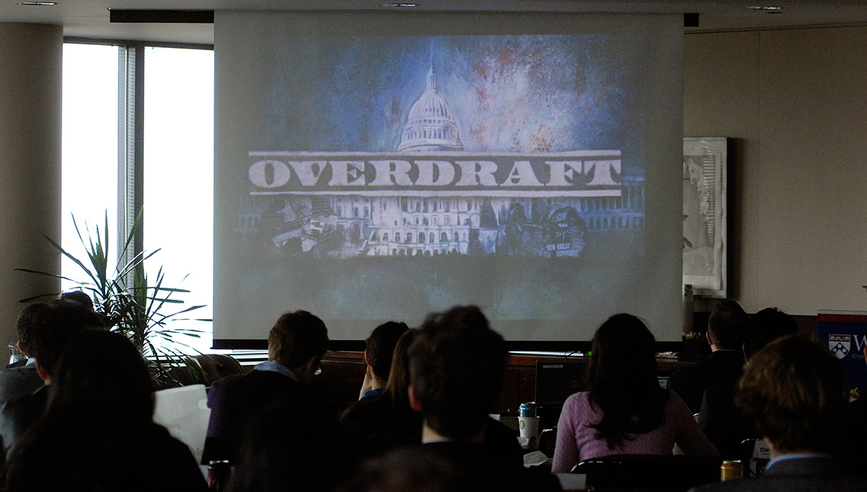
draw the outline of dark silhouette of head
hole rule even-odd
[[[69,301],[76,302],[89,309],[94,310],[93,302],[90,296],[80,290],[61,293],[57,300],[65,301]]]
[[[365,351],[367,360],[373,371],[374,376],[381,381],[386,382],[389,378],[392,364],[392,360],[395,347],[401,337],[408,329],[406,323],[390,321],[377,327],[366,340],[365,345]]]
[[[831,453],[840,435],[839,427],[848,398],[848,382],[841,362],[818,343],[796,335],[789,335],[772,342],[751,357],[740,382],[736,401],[746,414],[754,419],[758,428],[779,453],[794,452],[808,452]]]
[[[601,325],[594,335],[590,362],[587,369],[587,384],[590,402],[602,409],[603,419],[594,426],[600,437],[606,439],[608,446],[612,447],[630,434],[640,434],[653,429],[661,422],[668,392],[660,388],[657,376],[655,338],[640,319],[630,314],[621,313],[612,316]]]
[[[743,336],[744,330],[749,318],[740,305],[735,301],[726,299],[720,302],[713,310],[710,315],[708,322],[708,333],[711,341],[716,348],[721,349],[740,350],[743,343]]]
[[[30,357],[35,357],[33,349],[33,339],[35,335],[36,327],[41,323],[50,318],[48,314],[51,310],[51,306],[47,303],[43,302],[37,302],[28,305],[18,315],[16,322],[16,328],[18,339],[19,350],[26,355]]]
[[[774,307],[768,307],[752,315],[745,328],[743,350],[746,359],[750,359],[754,354],[773,341],[787,335],[793,335],[798,333],[798,327],[796,321],[788,314]]]
[[[133,422],[140,425],[151,422],[153,414],[153,384],[143,358],[129,340],[121,334],[99,330],[86,330],[75,335],[68,341],[58,364],[50,387],[49,408],[56,407],[66,413],[85,416],[89,419],[101,421],[106,424],[113,422],[122,422],[125,427]]]
[[[454,440],[470,440],[480,433],[488,414],[493,411],[501,395],[504,372],[508,356],[505,342],[502,336],[490,329],[487,319],[478,307],[474,306],[454,307],[448,311],[429,315],[423,324],[410,350],[410,384],[421,410],[426,425],[441,435]]]
[[[424,447],[400,447],[383,455],[364,462],[354,476],[340,488],[338,492],[376,492],[380,491],[399,492],[473,492],[473,488],[471,478],[449,461]]]
[[[320,360],[327,350],[328,340],[327,328],[322,320],[316,316],[306,311],[298,310],[299,311],[285,313],[277,321],[270,331],[268,342],[270,359],[290,368],[302,367],[312,359]]]
[[[36,358],[39,367],[48,375],[52,375],[62,352],[71,338],[82,331],[92,329],[102,329],[101,321],[94,312],[77,302],[61,300],[48,302],[48,309],[40,308],[38,319],[34,326],[30,355]],[[92,357],[94,352],[89,352]]]

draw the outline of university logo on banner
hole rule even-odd
[[[842,359],[848,355],[850,351],[851,341],[851,334],[828,334],[828,345],[830,350],[838,359]]]

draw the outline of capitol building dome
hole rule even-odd
[[[436,83],[436,77],[431,66],[427,76],[426,86],[424,92],[411,108],[407,121],[402,133],[398,152],[455,151],[459,151],[463,149],[455,119],[445,99],[437,92]]]

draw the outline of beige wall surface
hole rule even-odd
[[[818,310],[867,310],[867,292],[860,286],[867,285],[867,26],[691,34],[685,35],[684,136],[730,137],[734,140],[729,155],[729,292],[749,313],[772,305],[796,315],[815,315]]]
[[[60,256],[45,239],[42,233],[57,239],[60,235],[61,151],[61,84],[62,28],[58,26],[8,23],[0,25],[0,368],[8,355],[4,345],[18,340],[14,326],[18,314],[23,307],[18,301],[22,298],[59,291],[59,280],[16,272],[14,268],[28,268],[58,273],[60,266]]]

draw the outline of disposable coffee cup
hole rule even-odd
[[[528,439],[528,447],[532,449],[538,448],[539,426],[539,417],[518,417],[519,423],[519,427],[520,437]]]

